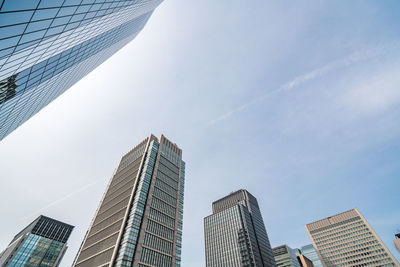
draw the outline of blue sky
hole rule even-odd
[[[69,241],[70,247],[63,261],[63,266],[70,266],[97,207],[106,185],[123,154],[151,133],[164,134],[183,149],[186,166],[186,179],[183,248],[183,266],[204,266],[203,218],[211,213],[211,202],[239,188],[245,188],[258,198],[272,246],[287,244],[292,248],[311,243],[304,228],[305,224],[355,207],[359,209],[395,256],[400,259],[392,244],[396,229],[400,229],[399,195],[400,153],[400,75],[400,18],[400,1],[251,1],[199,1],[165,0],[155,12],[143,31],[136,39],[1,142],[0,157],[3,178],[0,182],[0,198],[2,217],[0,229],[5,229],[0,238],[0,247],[5,247],[16,233],[39,214],[44,214],[77,226]]]

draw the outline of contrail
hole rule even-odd
[[[36,216],[49,208],[58,204],[75,195],[80,193],[97,184],[107,179],[101,179],[85,185],[74,191],[73,191],[66,195],[52,202],[38,210],[31,214],[23,218],[24,221]]]
[[[270,91],[254,99],[239,106],[209,122],[210,125],[217,123],[230,117],[234,114],[242,111],[248,107],[257,103],[275,94],[285,91],[290,90],[307,82],[314,79],[325,75],[335,70],[343,68],[351,65],[380,55],[389,47],[394,47],[398,46],[398,43],[392,43],[392,44],[364,50],[353,53],[341,59],[333,61],[327,64],[308,73],[301,75],[297,77],[291,81],[283,85],[277,89]]]

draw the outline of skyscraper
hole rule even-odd
[[[315,267],[312,261],[302,254],[298,254],[297,256],[298,262],[299,262],[301,267]]]
[[[400,253],[400,233],[399,233],[395,234],[395,236],[394,245],[398,252]]]
[[[0,266],[5,267],[12,267],[27,266],[31,267],[40,266],[58,266],[67,248],[67,241],[74,227],[72,226],[45,216],[40,216],[15,236],[6,249],[0,253]]]
[[[151,135],[122,157],[122,158],[109,184],[79,251],[74,263],[76,267],[115,266],[161,266],[165,267],[174,266],[180,266],[181,258],[185,164],[182,160],[182,150],[175,144],[166,139],[162,134],[160,138]]]
[[[300,263],[297,258],[295,250],[292,249],[286,245],[282,245],[277,247],[273,248],[273,251],[276,264],[279,267],[300,267]]]
[[[156,7],[160,4],[162,0],[39,0],[26,1],[4,0],[0,2],[0,140],[2,139],[52,101],[128,43],[140,32]]]
[[[313,265],[316,267],[321,267],[323,266],[315,249],[312,244],[307,245],[303,246],[302,246],[299,250],[302,255],[303,255],[313,262]]]
[[[242,189],[212,203],[213,214],[204,218],[205,245],[206,263],[206,267],[217,267],[232,266],[230,267],[252,266],[259,267],[276,266],[270,244],[257,201],[248,191]]]
[[[399,264],[360,212],[356,208],[312,223],[306,225],[306,229],[309,235],[322,263],[325,267],[336,266],[399,266]]]

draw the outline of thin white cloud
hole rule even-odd
[[[20,220],[25,221],[26,221],[34,217],[36,217],[44,211],[45,211],[52,207],[57,205],[62,202],[72,197],[73,196],[85,191],[90,188],[107,179],[100,179],[91,183],[81,186],[76,190],[75,190],[64,196],[54,201],[25,217]],[[107,180],[109,179],[108,177]]]
[[[359,62],[367,60],[381,55],[390,48],[394,48],[400,45],[397,43],[392,43],[388,45],[384,45],[370,49],[360,50],[362,51],[357,51],[343,58],[330,62],[327,64],[308,73],[299,76],[295,78],[289,82],[284,84],[277,89],[268,92],[252,100],[241,105],[210,121],[209,124],[215,124],[228,118],[235,114],[240,112],[253,105],[273,95],[277,94],[281,92],[290,90],[299,86],[311,80],[324,76],[333,71],[340,69],[345,68]]]

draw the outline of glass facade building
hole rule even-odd
[[[273,251],[276,264],[279,267],[300,267],[300,264],[296,256],[296,251],[292,249],[288,246],[287,245],[284,245],[273,248]]]
[[[77,267],[114,266],[137,266],[141,267],[160,266],[164,267],[181,266],[183,214],[184,185],[185,177],[185,164],[182,160],[182,150],[163,136],[159,138],[151,135],[122,158],[109,184],[89,229],[84,239],[73,265]]]
[[[58,266],[67,248],[67,244],[66,243],[73,229],[73,226],[66,224],[44,216],[39,216],[39,217],[14,237],[14,238],[9,245],[0,255],[0,266],[5,267],[14,267],[27,266],[32,267],[47,266]]]
[[[205,249],[206,263],[206,267],[217,267],[230,266],[234,267],[249,266],[265,266],[263,267],[276,266],[268,237],[256,198],[247,191],[242,189],[212,203],[213,214],[204,218]]]
[[[396,233],[398,234],[395,234],[395,235],[394,245],[396,249],[400,254],[400,233]]]
[[[315,249],[313,245],[311,244],[303,246],[299,249],[300,254],[304,255],[306,257],[310,260],[311,260],[314,266],[317,267],[323,267],[323,266]]]
[[[306,225],[306,229],[324,267],[349,266],[379,266],[383,267],[390,266],[399,266],[399,264],[360,212],[356,208],[318,221]]]
[[[32,0],[28,1],[0,0],[0,140],[6,136],[77,82],[128,43],[140,32],[156,7],[160,4],[163,0]]]

